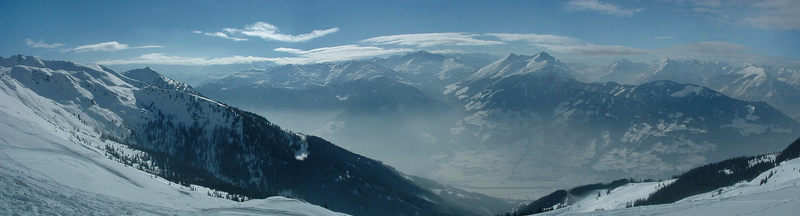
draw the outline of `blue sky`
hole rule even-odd
[[[602,64],[620,57],[647,62],[661,57],[715,59],[736,62],[761,62],[800,65],[800,0],[736,1],[702,0],[620,1],[598,0],[547,1],[225,1],[27,1],[0,1],[0,19],[4,20],[4,27],[0,29],[0,55],[27,54],[49,59],[65,59],[83,63],[205,66],[245,64],[254,62],[279,64],[326,62],[398,54],[418,50],[438,52],[483,52],[499,55],[510,53],[529,54],[546,51],[564,60]]]

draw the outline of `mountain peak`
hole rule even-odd
[[[514,53],[510,53],[495,62],[505,62],[507,63],[530,59],[532,58],[530,56],[526,56],[520,55]]]
[[[155,76],[161,76],[158,72],[154,71],[151,67],[146,67],[144,68],[138,69],[134,69],[127,71],[123,73],[124,75],[138,80],[137,77],[148,76],[148,77]],[[136,77],[131,77],[134,76]]]
[[[424,50],[420,50],[418,51],[413,52],[406,54],[409,55],[437,55]]]
[[[169,89],[173,89],[183,91],[194,94],[198,94],[192,87],[187,84],[181,83],[164,76],[154,70],[150,67],[145,67],[145,68],[129,70],[121,74],[129,78],[140,81],[159,88]]]
[[[403,59],[408,60],[431,60],[436,61],[443,60],[445,57],[443,55],[431,53],[427,51],[421,50],[420,51],[412,52],[405,55]]]
[[[614,64],[621,63],[631,63],[633,62],[629,60],[624,58],[620,58],[622,59],[618,59],[614,61]]]
[[[45,63],[41,60],[38,58],[34,56],[27,56],[19,54],[15,54],[17,55],[10,56],[9,58],[4,58],[0,57],[0,65],[8,67],[19,65],[31,66],[38,67],[44,67]]]
[[[539,61],[557,61],[557,59],[551,55],[544,51],[541,52],[537,54],[533,57],[533,60],[538,62]]]
[[[509,59],[518,57],[520,55],[518,55],[514,53],[511,53],[507,54],[507,55],[502,58],[504,59]]]
[[[553,75],[574,79],[575,75],[564,66],[559,60],[545,52],[540,52],[534,56],[516,55],[518,54],[511,53],[489,65],[485,66],[469,76],[468,80],[476,80],[484,78],[492,78],[492,79],[508,77],[515,75],[530,74],[536,74],[548,76]]]

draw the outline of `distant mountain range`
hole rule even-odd
[[[761,100],[739,100],[729,97],[726,91],[700,84],[682,83],[690,79],[705,80],[715,74],[731,74],[722,70],[738,71],[719,63],[698,63],[683,67],[683,63],[671,60],[649,65],[622,60],[610,65],[601,80],[634,83],[638,85],[611,83],[588,83],[575,79],[579,75],[571,66],[544,52],[531,56],[510,54],[498,59],[489,55],[435,54],[422,51],[393,57],[339,63],[281,66],[258,71],[244,71],[200,87],[200,92],[238,106],[302,111],[308,107],[345,113],[322,120],[323,136],[346,140],[349,149],[381,158],[406,170],[423,167],[413,173],[467,187],[506,187],[509,182],[537,182],[545,187],[575,184],[591,179],[607,179],[621,175],[654,177],[674,174],[698,165],[745,153],[775,151],[794,138],[800,129],[797,122]],[[795,76],[791,70],[775,70],[782,83],[791,83]],[[390,124],[356,120],[360,117],[381,120]],[[737,80],[741,83],[758,78],[751,75]],[[386,90],[378,86],[395,86],[404,90]],[[375,84],[376,76],[390,84]],[[270,105],[257,101],[282,101]],[[337,90],[343,86],[352,86],[346,90]],[[355,105],[372,109],[354,109]],[[788,97],[800,95],[784,92]],[[348,101],[358,97],[370,99]],[[391,155],[413,155],[395,158]],[[395,154],[413,149],[407,154]]]
[[[459,135],[459,143],[480,140],[479,147],[469,147],[485,156],[494,154],[494,158],[506,158],[506,164],[514,165],[505,169],[495,166],[488,170],[499,170],[493,174],[520,180],[537,180],[544,176],[552,176],[554,181],[571,181],[570,173],[579,172],[585,176],[627,175],[645,177],[653,177],[686,170],[697,165],[738,155],[747,152],[776,152],[781,146],[776,144],[790,142],[800,130],[795,121],[763,102],[746,102],[730,98],[719,92],[700,86],[669,81],[655,81],[637,85],[624,85],[613,83],[586,83],[575,80],[574,75],[563,63],[546,53],[540,53],[534,56],[509,55],[482,68],[462,82],[451,85],[445,93],[459,99],[467,113],[452,130]]]
[[[797,120],[800,120],[800,70],[752,64],[735,65],[719,62],[709,62],[694,60],[679,60],[663,59],[652,64],[635,63],[623,59],[614,62],[599,81],[613,81],[626,84],[638,84],[660,80],[670,80],[682,83],[700,85],[713,89],[731,97],[742,100],[755,102],[760,101],[766,102]]]

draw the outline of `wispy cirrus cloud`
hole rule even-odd
[[[249,39],[244,38],[234,37],[222,32],[205,32],[197,30],[196,30],[192,33],[205,35],[207,36],[223,38],[235,41],[246,41]]]
[[[740,0],[723,1],[717,0],[669,0],[677,6],[693,12],[706,15],[712,19],[720,22],[762,29],[777,30],[800,30],[800,1],[792,0],[762,0],[758,1]]]
[[[592,56],[612,56],[627,55],[644,54],[650,52],[650,51],[644,49],[615,45],[599,45],[586,42],[576,38],[566,36],[547,34],[527,34],[505,33],[490,33],[485,35],[496,37],[501,41],[514,42],[521,42],[546,49],[550,51],[569,54]]]
[[[485,35],[496,37],[502,41],[518,41],[536,44],[571,44],[580,43],[581,40],[574,38],[566,36],[555,35],[549,34],[527,34],[505,33],[489,33]]]
[[[594,11],[606,14],[623,17],[628,17],[632,16],[636,13],[644,11],[644,8],[623,8],[619,6],[614,4],[601,2],[600,0],[571,0],[567,2],[566,7],[567,10],[576,11]]]
[[[116,41],[112,41],[110,42],[106,42],[102,43],[94,44],[79,46],[71,50],[77,52],[100,51],[118,51],[132,49],[158,48],[163,48],[163,46],[156,45],[136,46],[128,46],[130,45],[120,43]]]
[[[127,59],[112,60],[98,61],[97,64],[106,65],[140,64],[171,65],[199,66],[220,65],[241,64],[263,62],[273,62],[277,61],[277,58],[250,56],[235,56],[215,58],[184,57],[180,56],[169,56],[162,53],[150,53],[135,58]]]
[[[494,45],[504,44],[500,41],[480,39],[476,38],[482,35],[476,34],[463,33],[455,32],[451,32],[447,33],[431,33],[403,34],[382,36],[365,39],[360,42],[375,45],[399,45],[420,47],[443,46],[471,46]]]
[[[661,52],[665,54],[676,55],[692,56],[696,57],[700,56],[707,57],[732,57],[755,56],[749,52],[752,50],[748,47],[743,45],[728,42],[718,41],[701,41],[703,42],[698,42],[673,46],[669,47]]]
[[[410,52],[415,50],[404,48],[397,48],[389,49],[372,46],[346,45],[341,46],[325,47],[308,50],[303,50],[291,48],[276,48],[275,51],[289,53],[298,55],[298,57],[282,59],[275,63],[282,64],[296,64],[315,63],[330,62],[368,58],[396,54]]]
[[[361,59],[408,52],[414,51],[411,49],[398,48],[394,49],[386,49],[378,47],[369,46],[347,45],[341,46],[325,47],[308,50],[281,47],[274,50],[280,52],[297,55],[293,57],[271,57],[249,56],[236,56],[212,58],[170,56],[163,53],[152,53],[128,59],[109,60],[99,61],[95,63],[105,65],[143,64],[166,65],[204,66],[217,65],[248,64],[262,62],[271,62],[277,64],[299,64],[320,63],[341,61]]]
[[[617,45],[599,45],[588,43],[586,44],[568,45],[541,44],[537,45],[546,49],[557,52],[563,53],[583,55],[592,56],[614,56],[631,55],[644,54],[651,53],[651,51],[645,49],[629,47]]]
[[[241,28],[225,28],[220,32],[211,32],[193,31],[193,33],[199,34],[203,34],[208,36],[217,37],[238,41],[244,41],[248,39],[242,37],[256,37],[270,41],[295,42],[304,42],[340,31],[338,27],[328,28],[329,29],[314,30],[308,33],[295,35],[282,33],[277,26],[264,22],[256,22]]]
[[[27,45],[28,45],[35,48],[56,48],[60,47],[64,45],[63,43],[54,43],[50,44],[46,43],[42,40],[36,41],[29,39],[25,39]]]

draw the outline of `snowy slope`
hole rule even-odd
[[[610,196],[602,193],[601,197],[591,196],[584,197],[571,206],[536,215],[794,215],[800,208],[800,168],[800,158],[782,162],[779,166],[764,172],[751,182],[744,182],[707,193],[696,195],[671,204],[625,208],[623,203],[622,208],[601,208],[615,206],[610,204],[607,200],[624,201],[633,201],[629,198],[639,197],[648,190],[627,191],[634,193],[621,196],[614,196],[615,192],[627,188],[637,188],[644,189],[657,183],[646,183],[651,185],[632,186],[628,185],[613,190]],[[765,184],[760,184],[761,179],[768,179]]]
[[[611,216],[624,215],[673,215],[677,216],[692,215],[762,215],[766,216],[777,215],[795,215],[799,209],[800,203],[800,187],[796,186],[790,186],[777,191],[763,192],[756,193],[744,196],[739,196],[726,199],[701,200],[695,201],[661,205],[638,207],[608,211],[602,211],[578,213],[563,213],[557,210],[536,215],[607,215]]]
[[[223,214],[239,215],[262,214],[285,215],[342,215],[302,201],[280,197],[252,200],[240,203],[225,199],[208,196],[209,189],[198,186],[184,187],[117,162],[105,156],[100,148],[103,144],[120,145],[105,141],[100,141],[99,137],[56,125],[53,119],[44,119],[37,114],[40,110],[33,110],[21,104],[19,100],[35,98],[32,96],[10,95],[6,87],[0,93],[0,135],[0,180],[4,193],[0,197],[0,214],[44,215],[57,214],[75,215],[96,214],[118,215],[123,214],[149,215],[168,214],[190,215]],[[57,111],[54,106],[49,109]],[[73,120],[67,116],[62,118]]]
[[[600,77],[598,81],[603,82],[612,82],[610,81],[618,82],[624,84],[638,84],[637,82],[643,78],[647,73],[646,73],[648,65],[647,64],[631,62],[630,60],[624,59],[620,59],[615,61],[609,66],[604,70],[605,74]]]
[[[799,187],[798,183],[800,183],[800,159],[792,159],[794,160],[784,161],[778,166],[764,172],[750,182],[742,182],[728,187],[724,187],[714,191],[689,197],[678,202],[689,202],[701,200],[716,199],[726,199],[734,197],[743,196],[754,194],[785,190],[786,188]],[[761,180],[765,180],[766,181],[762,184]],[[800,200],[800,195],[798,197]]]
[[[569,212],[573,213],[589,212],[599,210],[606,210],[621,209],[626,207],[626,205],[638,199],[646,198],[650,193],[654,192],[660,188],[675,181],[676,180],[665,180],[667,181],[653,182],[630,183],[609,191],[603,190],[595,190],[582,197],[576,197],[574,202],[569,208]]]

